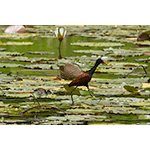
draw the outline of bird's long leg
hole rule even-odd
[[[37,98],[36,101],[37,101],[39,106],[40,106],[40,104]]]
[[[32,95],[34,99],[34,106],[35,104],[35,99],[34,92],[32,92]]]
[[[137,67],[131,72],[123,76],[122,78],[124,78],[130,74],[134,72],[136,72],[134,71],[140,67],[142,67],[146,75],[147,73],[143,65],[140,65]]]
[[[70,95],[71,94],[72,105],[74,105],[74,103],[72,93],[77,87],[77,86],[71,91]]]
[[[85,86],[88,88],[89,94],[93,97],[95,96],[93,95],[92,94],[90,91],[88,84]]]
[[[35,100],[37,101],[39,106],[40,106],[40,104],[38,100],[38,98]],[[41,94],[39,97],[40,100],[41,96]]]
[[[34,94],[34,92],[32,92],[32,93],[34,100],[34,106],[35,104],[35,99],[38,103],[38,105],[40,105],[39,101],[37,99]]]

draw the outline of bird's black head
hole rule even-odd
[[[89,71],[85,72],[89,74],[88,75],[92,78],[92,76],[97,67],[100,63],[105,63],[103,64],[109,65],[100,58],[98,59],[97,59],[95,64]]]
[[[96,64],[105,63],[103,64],[109,65],[100,58],[96,60]]]

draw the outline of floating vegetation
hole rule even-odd
[[[7,43],[0,41],[0,45],[33,45],[35,43],[31,42],[5,42]]]
[[[95,47],[114,47],[119,46],[117,47],[125,46],[125,44],[117,43],[109,42],[105,43],[101,42],[77,42],[75,43],[70,43],[70,45],[78,46],[82,46]]]
[[[0,66],[1,70],[0,75],[0,125],[16,124],[49,125],[75,125],[98,124],[149,124],[150,118],[150,85],[149,80],[150,76],[149,59],[149,41],[137,42],[136,39],[140,31],[145,31],[150,29],[150,26],[141,26],[133,25],[117,26],[113,25],[109,26],[82,26],[78,25],[70,26],[64,26],[67,30],[67,34],[61,46],[61,50],[63,59],[57,59],[58,51],[58,42],[54,34],[56,26],[47,26],[35,25],[34,28],[28,28],[26,29],[28,33],[18,34],[3,34],[4,28],[0,28],[0,45],[3,45],[0,49]],[[78,87],[73,93],[75,105],[71,105],[71,99],[70,95],[71,89],[66,86],[72,81],[70,80],[65,80],[60,78],[60,67],[65,65],[65,63],[71,63],[80,68],[83,72],[88,70],[94,65],[95,61],[99,57],[106,58],[106,62],[109,64],[108,66],[100,64],[97,68],[89,85],[91,92],[96,97],[91,97],[88,92],[88,89],[84,86]],[[34,89],[42,88],[51,92],[46,95],[37,96],[33,96]],[[141,65],[147,70],[146,77],[143,77],[144,71],[142,67],[140,67],[135,71],[133,70]],[[40,103],[40,107],[36,101],[37,99]],[[125,76],[127,78],[121,78]]]

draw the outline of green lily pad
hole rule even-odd
[[[74,88],[73,86],[69,87],[68,84],[63,86],[65,87],[64,88],[69,92],[67,93],[71,93],[71,92]],[[73,95],[80,95],[80,93],[78,89],[75,89],[72,93]]]
[[[2,68],[13,67],[21,67],[23,65],[19,64],[16,64],[12,63],[14,64],[8,63],[0,63],[0,67]]]
[[[119,46],[117,47],[125,46],[125,44],[118,43],[108,42],[110,43],[106,42],[108,43],[98,42],[77,42],[75,43],[70,43],[70,45],[81,46],[87,46],[92,47],[90,46],[99,47],[112,47]]]
[[[57,53],[53,52],[48,52],[38,51],[30,52],[32,51],[26,53],[30,54],[41,55],[53,55]]]
[[[33,62],[31,63],[35,62],[48,61],[53,61],[51,63],[56,60],[58,59],[54,58],[50,58],[38,57],[40,58],[36,57],[29,58],[27,57],[20,57],[22,56],[18,57],[9,58],[9,60],[17,61],[24,62]]]
[[[0,57],[11,56],[20,56],[24,55],[24,53],[14,52],[10,52],[6,51],[8,52],[0,52]]]
[[[0,51],[4,51],[8,49],[6,48],[4,48],[0,47]]]
[[[21,33],[23,34],[17,33],[8,33],[10,34],[5,33],[1,33],[0,36],[0,38],[9,39],[23,39],[31,37],[35,37],[39,35],[38,33]]]
[[[4,42],[0,41],[0,45],[33,45],[35,43],[31,42]]]
[[[139,42],[135,42],[134,44],[143,45],[148,45],[149,46],[150,45],[150,41],[145,41],[141,42],[143,41],[137,41]]]
[[[149,63],[150,62],[150,58],[138,58],[140,59],[135,59],[136,62],[142,62]]]
[[[58,69],[60,68],[56,66],[58,65],[52,64],[54,65],[46,64],[29,64],[31,65],[26,65],[22,66],[23,68],[32,69],[39,69],[44,70],[47,69],[45,70],[54,69]]]
[[[140,120],[150,120],[150,115],[139,115],[138,118]]]
[[[75,50],[72,52],[77,53],[88,53],[96,55],[98,55],[102,56],[107,54],[108,53],[101,50]]]
[[[138,89],[132,86],[126,85],[124,87],[127,91],[135,94],[139,94]]]

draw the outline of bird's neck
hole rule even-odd
[[[92,76],[96,69],[99,64],[100,63],[96,63],[90,70],[86,72],[86,74],[87,72],[92,79]]]

